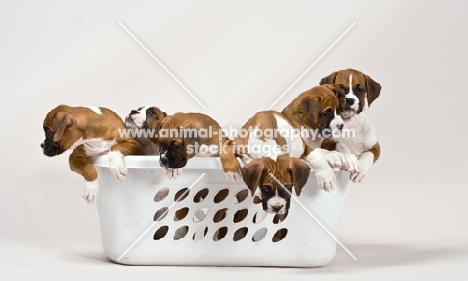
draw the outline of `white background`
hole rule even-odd
[[[468,3],[464,1],[93,1],[2,1],[0,5],[0,122],[2,131],[0,197],[0,280],[14,280],[40,276],[47,280],[142,279],[221,278],[228,280],[295,277],[308,280],[319,276],[321,280],[352,279],[382,280],[387,279],[468,280],[468,193],[466,180],[466,88],[468,56]],[[355,262],[339,247],[334,261],[324,268],[310,269],[259,268],[129,267],[109,263],[102,250],[96,207],[87,205],[80,195],[84,184],[81,177],[69,171],[67,155],[47,159],[38,145],[43,141],[42,121],[48,111],[59,104],[105,106],[124,116],[131,109],[144,105],[155,105],[169,113],[180,111],[205,112],[219,121],[222,126],[241,125],[256,111],[264,110],[355,21],[356,25],[274,108],[280,110],[299,94],[318,84],[321,78],[336,70],[354,68],[363,71],[382,85],[381,97],[367,110],[376,127],[382,150],[381,158],[371,170],[365,183],[359,185],[353,184],[343,220],[340,239],[359,259]],[[120,20],[207,106],[206,112],[118,25]]]

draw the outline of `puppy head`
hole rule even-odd
[[[144,106],[146,107],[141,107],[136,110],[131,110],[131,112],[126,116],[125,121],[126,126],[130,128],[145,129],[159,129],[162,120],[167,116],[166,112],[161,111],[158,107],[152,106]]]
[[[345,104],[344,91],[340,85],[323,85],[321,86],[317,86],[302,94],[298,97],[300,101],[297,107],[297,111],[301,114],[302,121],[307,127],[320,130],[323,136],[327,136],[336,130],[341,131],[344,126],[344,123],[341,117],[338,113],[341,106]]]
[[[368,76],[359,71],[352,69],[347,69],[345,70],[337,71],[321,79],[320,85],[327,84],[343,84],[346,92],[346,106],[342,108],[340,113],[343,118],[349,118],[362,112],[367,100],[368,107],[373,101],[379,97],[381,89],[381,85]]]
[[[53,110],[48,113],[45,118],[43,124],[43,128],[45,135],[45,139],[43,143],[41,143],[41,147],[43,150],[44,155],[52,157],[61,154],[68,149],[72,144],[68,141],[61,141],[64,137],[72,134],[72,129],[76,126],[76,122],[75,118],[71,112],[67,111],[67,107],[63,106],[59,106]],[[70,137],[66,139],[70,139]]]
[[[263,210],[269,213],[280,214],[284,214],[289,210],[290,204],[290,199],[293,187],[298,197],[309,176],[310,168],[307,164],[296,158],[289,157],[289,155],[280,155],[275,162],[270,158],[266,157],[255,159],[241,169],[243,179],[250,190],[253,197],[258,188],[262,204]],[[280,182],[279,184],[270,174],[271,172]]]
[[[161,167],[176,169],[184,167],[189,159],[195,156],[197,150],[200,145],[202,145],[203,139],[198,133],[202,127],[199,123],[190,121],[186,122],[181,125],[177,124],[173,117],[168,117],[162,121],[159,138],[160,152],[160,163]]]

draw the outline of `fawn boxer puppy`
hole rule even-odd
[[[175,179],[180,175],[188,160],[195,156],[219,156],[224,171],[227,178],[233,181],[241,181],[241,175],[240,166],[234,154],[231,140],[222,133],[220,125],[214,119],[207,115],[199,113],[184,113],[178,112],[163,119],[160,126],[158,140],[160,147],[160,165],[165,168],[168,179]],[[148,126],[155,129],[154,124]]]
[[[72,151],[69,157],[69,161],[70,169],[83,176],[86,182],[86,184],[83,195],[84,199],[90,203],[94,202],[98,194],[98,187],[97,172],[94,166],[88,162],[91,157],[107,154],[109,158],[109,169],[117,179],[122,180],[126,178],[128,171],[125,165],[124,155],[135,154],[139,154],[141,149],[139,143],[131,137],[122,137],[119,131],[127,129],[121,118],[114,112],[108,109],[101,107],[73,107],[66,105],[60,105],[52,110],[46,115],[43,123],[43,127],[45,134],[45,139],[41,146],[45,155],[51,157],[59,155],[68,150]]]
[[[369,106],[379,97],[381,89],[381,85],[365,74],[359,71],[352,69],[337,71],[321,79],[320,84],[343,84],[345,88],[346,96],[345,94],[346,101],[345,105],[341,108],[340,113],[345,125],[349,129],[354,130],[354,137],[343,136],[335,142],[324,143],[324,147],[341,151],[347,158],[358,157],[358,167],[350,167],[351,177],[352,181],[358,183],[364,181],[365,177],[373,163],[375,163],[380,155],[380,146],[378,142],[374,126],[365,113],[366,104]]]
[[[142,148],[142,155],[159,155],[159,142],[157,136],[159,132],[159,128],[162,121],[167,115],[167,113],[162,111],[157,107],[153,106],[144,106],[146,107],[141,107],[136,110],[132,110],[125,118],[125,122],[126,126],[134,132],[134,137],[140,144]]]

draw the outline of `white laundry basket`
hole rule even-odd
[[[159,164],[159,156],[126,156],[126,162],[129,172],[126,181],[120,182],[114,178],[108,169],[108,156],[101,156],[94,161],[99,174],[100,192],[97,203],[104,251],[111,260],[119,263],[133,265],[194,265],[217,266],[263,266],[308,267],[324,266],[332,260],[336,251],[336,243],[306,212],[299,204],[292,200],[288,214],[282,221],[273,215],[264,213],[260,204],[255,203],[249,192],[245,200],[237,203],[236,194],[240,191],[248,189],[244,183],[232,183],[225,178],[219,159],[215,157],[197,157],[189,160],[180,177],[172,181],[168,180]],[[336,171],[337,185],[331,194],[320,190],[316,184],[315,175],[311,172],[309,179],[299,198],[300,202],[326,226],[337,237],[348,192],[349,173]],[[176,199],[204,173],[207,174],[192,187],[183,199],[175,203]],[[188,212],[184,219],[175,218],[175,211],[188,207]],[[214,214],[219,211],[225,213],[224,219],[214,223]],[[225,188],[230,191],[224,199],[217,193]],[[246,209],[248,215],[244,218],[235,212]],[[199,192],[206,188],[209,193],[203,199]],[[219,229],[227,235],[213,239],[219,235]],[[152,224],[153,226],[146,234],[142,236]],[[159,216],[168,210],[164,218]],[[141,240],[133,244],[141,236]]]

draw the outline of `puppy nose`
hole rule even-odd
[[[135,110],[131,110],[130,115],[133,115],[138,113],[139,112]]]
[[[278,212],[283,208],[283,205],[274,205],[276,206],[272,206],[273,211]]]
[[[348,105],[349,106],[354,104],[354,99],[350,98],[346,98],[346,105]]]
[[[339,126],[338,124],[338,129],[341,130],[343,129],[344,125],[345,124],[340,124]]]
[[[43,150],[44,147],[44,143],[41,143],[40,145]]]

